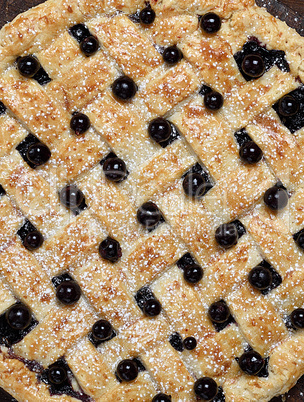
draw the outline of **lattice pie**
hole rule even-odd
[[[119,402],[266,401],[290,389],[304,372],[304,91],[304,39],[285,24],[254,4],[253,0],[127,0],[50,0],[18,17],[0,31],[0,309],[0,386],[20,402],[71,401]]]

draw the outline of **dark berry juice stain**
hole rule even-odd
[[[216,396],[212,400],[212,402],[225,402],[225,397],[222,387],[218,387],[218,392]]]
[[[246,235],[246,228],[244,226],[239,220],[234,220],[236,221],[230,222],[235,225],[238,233],[238,238],[241,238],[245,233]]]
[[[149,287],[150,286],[144,286],[138,290],[134,297],[140,309],[143,310],[145,303],[150,300],[154,300],[155,298],[155,297],[152,291]]]
[[[178,332],[174,332],[176,333],[171,334],[169,338],[169,341],[172,347],[176,350],[180,352],[182,352],[184,349],[183,340],[181,336]]]
[[[0,196],[4,196],[6,193],[3,187],[2,186],[1,184],[0,187]]]
[[[0,345],[5,345],[6,347],[10,347],[14,344],[18,343],[19,342],[32,330],[38,325],[38,321],[36,320],[34,316],[33,315],[29,325],[25,328],[20,330],[12,328],[8,323],[6,319],[6,312],[0,316]]]
[[[263,367],[259,373],[257,375],[258,377],[267,378],[269,375],[268,367],[269,365],[269,357],[268,357],[264,359],[264,363],[265,362]]]
[[[250,137],[245,128],[243,128],[238,131],[234,133],[234,136],[236,140],[238,145],[241,147],[248,142],[252,141],[251,137]]]
[[[72,386],[72,380],[74,376],[65,359],[62,357],[55,362],[42,372],[38,377],[39,380],[43,382],[49,386],[49,391],[51,396],[54,395],[61,395],[65,394],[80,400],[83,402],[91,402],[93,401],[91,397],[83,392],[81,387],[79,391],[75,391]],[[65,370],[67,374],[66,379],[60,384],[56,384],[52,383],[49,379],[49,373],[50,369],[55,366],[59,367]]]
[[[69,30],[70,35],[72,36],[80,43],[85,39],[91,36],[91,34],[89,30],[85,25],[81,24],[77,24],[77,25],[72,26]]]
[[[212,88],[206,85],[203,85],[200,89],[199,93],[202,97],[203,96],[213,91]]]
[[[15,359],[21,362],[31,371],[35,373],[42,373],[42,372],[44,369],[42,365],[38,362],[34,360],[29,360],[24,358],[17,355],[10,349],[8,351],[9,358]]]
[[[55,288],[56,288],[62,283],[65,281],[74,281],[74,280],[68,273],[64,273],[64,274],[59,275],[52,278],[52,282]]]
[[[163,148],[165,148],[179,138],[180,138],[181,135],[179,131],[175,125],[173,123],[169,122],[171,127],[171,133],[169,138],[165,141],[159,143],[159,145]]]
[[[207,169],[198,163],[197,163],[191,167],[188,171],[186,171],[182,177],[183,179],[187,174],[192,173],[197,173],[201,175],[204,178],[205,182],[206,189],[204,195],[213,187],[212,180]]]
[[[115,331],[113,330],[111,335],[110,338],[109,338],[105,340],[98,340],[92,335],[92,331],[90,331],[89,335],[88,333],[88,337],[90,341],[96,348],[102,344],[106,342],[111,340],[112,339],[117,335]]]
[[[52,80],[47,73],[43,68],[42,66],[38,71],[33,77],[33,79],[37,81],[41,86],[43,86],[47,84],[52,81]]]
[[[265,260],[262,261],[262,262],[257,265],[267,268],[271,272],[272,276],[272,280],[271,285],[267,288],[263,290],[261,290],[261,292],[263,295],[267,295],[270,291],[279,286],[282,282],[282,278],[278,272]]]
[[[140,11],[136,11],[138,12],[131,14],[128,16],[130,20],[134,23],[140,23]]]
[[[280,50],[267,50],[266,47],[262,46],[259,40],[254,37],[250,37],[248,41],[244,45],[241,51],[237,52],[234,56],[234,58],[238,66],[241,73],[246,80],[247,81],[251,80],[256,78],[247,75],[243,72],[242,68],[242,64],[245,57],[252,54],[258,55],[263,59],[265,66],[265,72],[275,65],[282,71],[289,72],[290,68],[285,56],[285,52]]]
[[[82,202],[79,206],[75,208],[71,208],[71,210],[75,216],[78,216],[81,212],[87,208],[87,205],[84,198]]]
[[[18,236],[20,237],[23,242],[28,234],[29,233],[37,231],[37,228],[28,220],[25,221],[25,222],[17,232]]]
[[[231,324],[236,323],[232,315],[230,314],[229,318],[224,322],[220,323],[212,322],[213,325],[216,331],[219,332],[223,330],[225,328]]]
[[[183,255],[176,263],[179,268],[183,270],[189,266],[195,265],[199,265],[195,258],[189,253],[187,253]]]
[[[100,161],[100,165],[103,165],[106,160],[114,158],[117,158],[117,155],[113,152],[111,152],[107,155]]]
[[[6,110],[6,106],[0,101],[0,115],[1,115],[5,114]]]
[[[8,393],[3,389],[0,386],[0,401],[3,402],[19,402],[14,398]]]
[[[146,369],[143,363],[140,359],[141,358],[134,358],[132,359],[134,363],[135,362],[137,366],[139,372],[142,372],[146,370]]]
[[[304,85],[301,85],[300,87],[293,91],[288,94],[289,95],[296,99],[296,100],[299,104],[299,108],[298,112],[294,115],[290,116],[285,116],[280,113],[280,107],[279,109],[280,100],[273,105],[273,108],[277,113],[280,118],[281,122],[289,129],[292,134],[301,129],[304,127]]]
[[[28,134],[26,138],[16,147],[16,149],[24,160],[31,168],[35,169],[37,166],[31,162],[29,160],[27,157],[27,152],[31,145],[35,144],[40,143],[39,139],[35,136],[32,134]]]

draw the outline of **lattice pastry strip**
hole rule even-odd
[[[150,372],[152,376],[160,386],[161,391],[172,396],[172,398],[178,399],[182,402],[186,402],[190,398],[194,398],[194,394],[192,387],[193,379],[180,357],[178,352],[173,349],[169,342],[165,342],[143,354],[141,358],[147,368]]]
[[[70,34],[68,31],[65,31],[56,38],[53,41],[48,47],[36,53],[38,59],[50,77],[54,80],[61,80],[65,74],[69,72],[73,68],[77,67],[82,63],[86,62],[86,57],[81,51],[79,46],[74,38]]]
[[[81,176],[75,181],[77,185],[83,192],[85,196],[86,202],[94,215],[99,219],[103,227],[105,227],[109,235],[121,243],[124,249],[130,246],[136,239],[140,237],[142,231],[136,219],[136,210],[133,204],[127,195],[122,192],[118,186],[106,180],[101,166],[99,165],[87,173]]]
[[[158,147],[149,139],[144,127],[146,109],[142,111],[139,107],[132,103],[126,104],[122,104],[115,99],[109,91],[106,91],[93,101],[88,107],[84,109],[84,113],[88,116],[96,129],[103,137],[118,156],[122,158],[130,169],[134,168],[144,162],[146,158],[152,157]]]
[[[67,350],[79,339],[88,333],[89,329],[97,319],[97,315],[88,307],[83,298],[76,306],[55,307],[49,313],[34,329],[17,344],[13,346],[13,350],[17,355],[22,356],[28,359],[38,361],[45,367],[53,363],[59,358],[64,355]]]
[[[87,336],[75,344],[65,355],[66,360],[84,391],[89,395],[95,398],[101,397],[103,395],[109,390],[113,388],[118,384],[114,374],[105,360],[103,356],[89,340]]]
[[[230,171],[232,172],[240,166],[236,144],[232,135],[232,130],[224,119],[206,109],[202,101],[202,96],[198,95],[193,100],[186,104],[182,110],[175,113],[170,119],[178,128],[207,168],[214,179],[219,180],[225,174]]]
[[[5,104],[18,119],[26,125],[29,130],[50,147],[51,150],[58,147],[58,149],[71,138],[68,133],[70,118],[69,114],[57,105],[56,101],[50,97],[40,85],[34,81],[26,79],[20,76],[15,68],[11,68],[6,73],[1,76],[0,83],[0,91],[2,100]],[[28,103],[32,105],[31,108],[27,108]],[[35,109],[35,118],[33,118],[33,112]]]
[[[231,312],[239,326],[243,335],[254,350],[258,351],[261,355],[266,356],[268,355],[270,350],[287,338],[288,332],[283,321],[269,301],[256,291],[246,284],[245,284],[230,294],[226,300]],[[271,322],[273,325],[269,326]]]
[[[105,344],[101,344],[97,349],[86,339],[81,340],[79,345],[77,345],[67,353],[66,358],[81,385],[88,393],[96,398],[106,398],[103,400],[109,400],[112,395],[127,388],[125,384],[117,385],[114,374],[119,361],[124,358],[131,358],[140,356],[142,352],[153,348],[162,341],[169,335],[169,329],[165,320],[161,316],[153,319],[146,318],[140,319],[125,328],[121,328],[116,336]],[[134,398],[144,397],[147,391],[141,390],[136,387],[130,387],[128,393],[132,394]],[[90,370],[96,372],[95,381],[90,381],[91,374],[82,363],[85,357]],[[143,374],[142,379],[147,380],[149,398],[151,395],[151,382],[147,374]]]
[[[33,11],[31,11],[25,15],[18,16],[10,25],[1,30],[0,38],[1,52],[1,63],[5,68],[10,63],[15,61],[17,56],[24,53],[34,53],[42,47],[47,47],[54,37],[54,35],[58,35],[61,31],[65,30],[67,26],[75,24],[79,22],[83,19],[79,6],[83,1],[74,0],[70,1],[64,0],[59,0],[59,2],[52,0],[45,5],[41,5]],[[23,41],[19,41],[20,37],[22,37]],[[47,13],[48,18],[45,17]]]
[[[231,124],[234,129],[236,130],[246,126],[256,116],[280,99],[280,98],[299,86],[291,74],[281,71],[275,66],[261,77],[253,83],[247,83],[238,91],[233,93],[229,98],[223,107],[222,112]],[[276,85],[272,85],[275,81]]]
[[[116,70],[109,62],[103,53],[100,50],[97,54],[89,58],[89,60],[77,65],[73,67],[72,72],[69,70],[59,79],[55,80],[48,84],[47,88],[51,97],[55,99],[59,103],[61,107],[71,112],[84,107],[96,96],[114,81],[118,74]]]
[[[48,313],[56,306],[55,301],[55,293],[51,281],[46,274],[41,268],[34,256],[24,248],[20,241],[16,239],[1,253],[0,267],[2,276],[18,298],[20,300],[30,307],[39,321],[45,318]]]
[[[157,203],[165,217],[166,221],[171,225],[175,232],[186,244],[202,266],[206,266],[213,260],[217,259],[223,252],[216,243],[214,238],[210,235],[214,232],[220,221],[216,222],[211,215],[203,206],[184,197],[181,183],[177,182],[162,194],[155,197]]]
[[[196,32],[185,38],[180,45],[182,51],[187,60],[195,67],[201,79],[209,86],[223,94],[226,99],[233,92],[240,90],[245,83],[244,79],[240,73],[237,65],[233,57],[233,52],[229,43],[218,36],[203,35],[199,32]]]
[[[143,237],[138,241],[134,245],[122,263],[122,268],[128,277],[130,289],[135,292],[145,285],[151,282],[160,275],[171,265],[180,258],[187,250],[185,246],[166,223],[163,223],[149,235]]]
[[[126,13],[132,13],[139,9],[144,8],[144,0],[106,0],[101,3],[96,3],[89,0],[80,0],[80,8],[82,12],[84,17],[87,16],[95,16],[101,13],[112,14],[118,11],[122,11]]]
[[[303,288],[302,283],[303,285],[304,275],[302,269],[298,269],[293,271],[289,273],[284,282],[277,288],[272,291],[268,296],[269,299],[272,303],[280,312],[283,318],[286,319],[288,315],[292,313],[292,311],[298,308],[302,308],[304,305]]]
[[[56,173],[59,177],[63,174],[66,181],[71,179],[79,174],[83,170],[91,168],[101,159],[106,149],[104,144],[98,135],[92,132],[87,137],[76,138],[71,136],[70,123],[71,115],[59,106],[55,100],[44,91],[40,85],[31,81],[20,78],[17,71],[9,70],[5,78],[0,80],[0,92],[3,93],[2,98],[4,102],[15,115],[25,124],[28,129],[50,148],[52,154],[51,163],[57,168],[58,172]],[[28,109],[24,106],[29,102],[33,103],[33,108]],[[31,115],[35,109],[36,119]],[[65,164],[65,170],[61,167]]]
[[[154,43],[159,46],[166,46],[175,45],[179,43],[182,39],[195,31],[198,27],[198,21],[195,15],[183,14],[172,15],[171,13],[164,13],[160,12],[156,13],[157,17],[152,25],[147,27],[143,27],[145,34],[149,36]]]
[[[15,303],[15,299],[13,294],[8,285],[1,279],[0,282],[0,312],[2,313]]]
[[[15,359],[11,358],[3,353],[0,353],[0,386],[5,388],[13,397],[20,399],[35,400],[38,392],[41,402],[48,402],[51,400],[59,402],[77,402],[78,399],[65,395],[55,395],[51,397],[49,392],[49,388],[45,383],[37,381],[36,374],[25,366],[24,363]],[[22,382],[20,382],[20,378],[22,378]]]
[[[89,211],[85,211],[78,216],[72,219],[70,223],[61,230],[57,231],[55,235],[47,239],[46,240],[40,249],[35,252],[35,256],[48,273],[53,276],[62,272],[75,261],[84,257],[87,252],[97,246],[105,236],[104,230],[98,221],[91,215]]]
[[[90,21],[89,28],[94,32],[101,42],[104,47],[108,50],[110,56],[114,58],[125,74],[129,76],[137,82],[145,77],[162,63],[161,55],[157,52],[152,43],[145,37],[131,20],[125,15],[119,15],[111,18],[102,17]]]
[[[68,224],[69,220],[69,215],[59,202],[57,194],[47,181],[25,163],[18,152],[15,149],[11,154],[1,158],[0,163],[1,181],[7,192],[14,202],[29,219],[41,232],[45,236],[49,236],[62,227]]]
[[[253,7],[249,7],[245,10],[234,13],[228,23],[223,26],[222,34],[220,34],[224,39],[229,41],[234,52],[238,52],[248,38],[255,37],[259,39],[261,43],[266,44],[267,49],[274,49],[284,51],[293,76],[303,78],[303,72],[300,67],[303,59],[303,46],[301,37],[292,28],[286,27],[285,23],[274,17],[261,8]]]
[[[197,292],[192,286],[186,283],[183,279],[181,270],[176,266],[174,266],[153,283],[151,289],[161,304],[175,330],[184,338],[191,336],[197,337],[201,340],[205,337],[209,337],[216,332],[210,321],[206,316],[205,305],[204,301],[201,301]],[[182,305],[179,300],[184,300]]]
[[[173,66],[170,70],[162,67],[163,71],[158,71],[156,76],[149,77],[149,80],[139,93],[139,97],[145,102],[150,112],[156,116],[165,114],[184,100],[190,95],[199,89],[199,80],[191,65],[184,60],[182,60],[177,66]]]
[[[158,317],[152,318],[141,318],[130,325],[121,328],[118,332],[117,336],[113,338],[106,343],[101,344],[98,349],[101,354],[106,360],[112,372],[115,372],[118,364],[122,359],[129,358],[138,358],[141,362],[142,358],[142,354],[149,350],[153,350],[168,339],[170,331],[167,321],[162,314]],[[144,368],[147,369],[147,368],[144,364]]]
[[[302,185],[303,181],[303,153],[300,142],[291,134],[289,130],[282,125],[273,109],[260,115],[256,120],[256,124],[251,124],[245,128],[252,139],[263,149],[263,153],[268,163],[276,175],[284,185],[291,189],[295,189],[298,185]]]
[[[0,198],[0,226],[3,230],[0,294],[1,313],[19,299],[29,305],[39,322],[12,350],[21,358],[39,361],[45,368],[64,356],[82,388],[98,402],[123,401],[150,401],[157,392],[165,392],[175,400],[188,402],[196,398],[193,388],[195,380],[202,376],[211,376],[223,387],[226,400],[263,400],[262,387],[273,386],[267,397],[290,387],[293,379],[285,374],[286,362],[277,363],[282,359],[288,359],[294,379],[303,371],[301,358],[297,369],[295,363],[303,349],[301,333],[295,336],[286,329],[287,317],[293,309],[304,305],[301,290],[303,258],[291,235],[301,228],[301,184],[302,131],[297,132],[294,140],[270,108],[284,95],[299,87],[296,77],[301,74],[302,42],[297,35],[253,5],[253,0],[199,0],[190,5],[184,0],[151,1],[151,5],[156,11],[156,23],[149,27],[135,24],[139,14],[127,16],[145,6],[142,0],[107,0],[103,2],[51,0],[0,32],[0,96],[8,110],[0,119],[4,123],[0,164],[1,183],[9,195]],[[275,66],[257,80],[247,81],[242,77],[235,55],[253,34],[256,45],[261,38],[272,49],[284,50],[292,71],[281,71]],[[47,388],[20,362],[11,358],[13,353],[4,349],[0,361],[0,383],[16,397],[32,399],[36,392],[41,400],[74,401],[72,397],[49,396]],[[29,130],[52,149],[52,159],[44,166],[32,171],[14,147],[25,138]],[[289,229],[287,212],[271,214],[260,200],[267,189],[277,182],[277,176],[296,193],[291,201],[292,225]],[[265,296],[248,286],[248,273],[262,261],[269,262],[284,282]],[[44,86],[21,77],[13,65],[18,55],[35,54],[52,80]],[[246,127],[254,140],[265,150],[265,158],[254,166],[245,165],[240,159],[234,131]],[[68,273],[81,285],[82,297],[73,307],[55,303],[54,276]],[[265,368],[268,379],[246,376],[240,369],[237,359],[249,344],[268,359]],[[162,115],[180,130],[174,142],[161,148],[148,135],[148,122]],[[99,38],[100,47],[94,56],[85,59],[68,29],[82,22]],[[71,181],[82,190],[86,201],[84,209],[75,217],[60,205],[58,190]],[[26,251],[16,233],[24,219],[19,210],[45,235],[44,244],[34,253]],[[198,200],[185,195],[183,188],[184,177],[199,164],[208,178],[208,193]],[[137,222],[136,213],[142,202],[155,201],[162,214],[161,224],[149,233]],[[111,84],[122,72],[134,78],[138,91],[133,101],[122,103],[112,95]],[[128,172],[124,183],[110,184],[102,170],[111,150],[126,162]],[[217,244],[214,234],[219,225],[237,219],[239,243],[228,252]],[[180,260],[189,250],[204,269],[204,277],[198,285],[190,286],[184,279]],[[222,18],[222,30],[218,35],[208,36],[201,32],[197,16],[214,9]],[[232,312],[230,325],[223,329],[216,326],[207,310],[211,303],[223,299]],[[115,378],[118,362],[127,358],[138,359],[140,371],[135,381],[118,383]],[[109,235],[118,240],[123,248],[120,263],[107,262],[98,251],[98,245]],[[217,113],[209,113],[203,105],[205,83],[224,94],[224,107]],[[72,114],[76,109],[88,115],[93,126],[85,135],[75,137],[69,128]],[[115,331],[107,342],[94,346],[93,324],[101,318],[109,320]],[[140,301],[140,292],[152,292],[161,303],[162,309],[158,317],[148,318]],[[184,53],[184,58],[173,68],[162,62],[162,45],[177,44]],[[193,351],[173,350],[172,331],[177,331],[184,337],[194,335],[199,343]],[[280,154],[278,145],[276,152],[283,160],[274,161],[270,149],[273,145],[267,137],[275,132],[292,148]],[[8,359],[29,385],[22,395],[18,385],[13,391],[11,384],[19,380],[13,375],[9,379]],[[294,153],[300,173],[289,181],[284,171]],[[26,39],[13,49],[10,43],[32,25]],[[43,33],[46,23],[43,14],[46,10],[49,18],[47,33]],[[265,22],[272,24],[274,33],[271,37]],[[57,54],[60,47],[66,51],[66,59]],[[284,30],[282,45],[278,41],[280,28]],[[286,345],[295,349],[295,357],[287,352]],[[173,29],[165,39],[162,29]],[[243,23],[243,33],[237,37],[236,32]],[[285,300],[293,286],[293,296]],[[239,396],[240,384],[245,391]],[[40,280],[36,291],[33,283]]]
[[[292,195],[289,205],[289,220],[288,225],[289,231],[293,234],[297,233],[304,228],[304,207],[303,203],[304,189],[303,187],[298,187],[294,193]]]
[[[221,117],[214,117],[201,103],[199,96],[183,108],[183,113],[177,113],[171,118],[197,152],[203,162],[207,167],[212,175],[218,180],[215,185],[204,198],[203,202],[207,209],[214,214],[219,214],[227,220],[232,220],[245,210],[250,208],[261,196],[275,180],[264,162],[257,165],[252,169],[240,162],[237,149],[236,143],[232,135],[232,130],[224,121]],[[219,138],[218,132],[221,128],[224,134]],[[223,168],[219,170],[219,164]],[[243,189],[243,193],[238,190]],[[225,144],[223,147],[223,140]]]
[[[22,125],[13,118],[4,112],[0,117],[0,155],[1,157],[8,153],[15,146],[25,138],[27,134],[27,132]]]
[[[188,10],[187,11],[192,13],[204,15],[208,12],[213,11],[217,13],[222,17],[229,17],[234,11],[241,10],[249,6],[254,4],[254,0],[242,0],[238,1],[220,0],[200,0],[190,4],[185,0],[164,0],[154,6],[161,11],[169,11],[173,10],[179,12]]]
[[[288,227],[287,228],[282,219],[278,219],[274,214],[269,214],[267,210],[265,214],[259,213],[258,208],[254,211],[243,220],[247,229],[267,259],[275,268],[284,280],[293,270],[299,270],[303,266],[304,258],[300,250],[296,246]]]
[[[199,340],[198,346],[192,351],[185,352],[184,360],[186,361],[198,378],[205,376],[213,378],[222,386],[228,378],[233,378],[237,372],[237,368],[235,364],[235,357],[242,354],[244,350],[245,341],[239,329],[235,324],[231,324],[231,325],[209,337],[203,338],[198,338]]]
[[[23,223],[23,218],[21,214],[12,204],[9,198],[5,195],[0,198],[0,233],[1,247],[1,251],[5,249],[9,243],[14,237],[19,227]]]
[[[140,309],[136,305],[126,285],[125,277],[116,266],[109,262],[105,262],[101,260],[99,254],[91,252],[87,259],[81,260],[77,263],[75,261],[75,267],[72,272],[87,298],[97,311],[104,317],[110,321],[113,325],[117,329],[126,324],[134,322],[142,316]]]
[[[223,386],[226,397],[232,399],[239,398],[240,401],[255,400],[266,401],[270,398],[265,397],[265,387],[270,386],[273,390],[274,394],[280,394],[284,393],[293,386],[298,375],[303,369],[303,349],[304,343],[303,334],[299,333],[277,347],[270,356],[269,365],[269,376],[266,378],[259,378],[241,375],[241,373],[235,378],[228,379]],[[239,395],[239,389],[244,389],[243,395]],[[289,375],[291,368],[292,376]]]
[[[135,402],[149,402],[153,396],[157,392],[154,385],[147,373],[139,373],[138,377],[132,384],[124,383],[121,384],[112,389],[104,395],[96,400],[98,402],[110,402],[119,398],[120,401],[125,402],[132,400]]]
[[[241,165],[234,172],[230,172],[225,176],[222,177],[208,193],[203,200],[204,207],[211,213],[219,216],[222,222],[236,219],[238,216],[247,211],[261,198],[267,189],[273,185],[276,181],[271,172],[264,161],[262,161],[254,167],[254,169],[246,165]]]
[[[135,204],[138,207],[145,202],[152,198],[155,193],[159,193],[163,191],[172,184],[171,183],[183,176],[183,174],[195,164],[197,160],[183,139],[178,139],[162,150],[162,148],[143,164],[138,167],[136,171],[131,172],[125,183],[127,190],[131,193],[134,198]]]
[[[204,272],[204,276],[200,284],[197,285],[197,290],[200,296],[209,305],[219,300],[224,299],[234,290],[238,288],[247,281],[247,277],[251,269],[256,266],[261,262],[262,258],[253,242],[248,234],[244,234],[236,246],[222,255],[218,260],[205,268]]]

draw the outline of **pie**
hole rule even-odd
[[[49,0],[19,16],[0,31],[0,345],[0,386],[20,402],[113,402],[189,402],[193,401],[236,402],[266,401],[289,390],[304,372],[304,39],[285,24],[254,4],[254,0],[127,0]]]

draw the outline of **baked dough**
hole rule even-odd
[[[303,279],[304,255],[292,237],[304,228],[303,179],[304,175],[303,126],[292,133],[273,107],[281,98],[302,86],[304,81],[304,39],[285,24],[254,4],[254,0],[152,0],[150,5],[157,15],[152,25],[139,24],[138,14],[146,5],[145,0],[49,0],[18,17],[0,30],[0,111],[0,172],[0,321],[5,319],[5,312],[18,301],[25,304],[32,312],[36,324],[17,343],[0,345],[0,386],[21,402],[85,401],[106,402],[149,402],[160,392],[170,395],[173,402],[197,401],[193,386],[199,377],[212,377],[220,388],[216,402],[263,402],[288,391],[304,373],[304,332],[285,325],[293,309],[304,307]],[[260,78],[246,81],[234,57],[250,39],[269,51],[281,51],[290,68],[273,63]],[[41,378],[41,373],[61,358],[68,364],[73,392],[57,394]],[[266,294],[254,289],[248,281],[249,272],[263,261],[268,263],[282,282]],[[78,303],[65,307],[57,300],[53,278],[67,273],[80,285],[82,295]],[[50,160],[34,169],[20,153],[20,143],[27,144],[29,133],[48,146],[51,152]],[[183,177],[198,164],[208,179],[210,190],[200,199],[188,197],[183,190]],[[261,377],[245,374],[236,362],[249,345],[267,361],[267,374]],[[148,123],[159,116],[165,116],[177,132],[174,141],[162,147],[148,136]],[[250,166],[241,160],[235,133],[242,129],[261,148],[264,157],[257,163]],[[16,66],[16,58],[34,54],[49,79],[43,85],[32,78],[23,78]],[[107,180],[101,163],[112,151],[126,163],[128,172],[124,181],[116,184]],[[236,245],[227,250],[219,246],[214,237],[217,226],[234,221],[244,230]],[[290,193],[289,205],[282,211],[272,212],[263,201],[264,192],[279,182]],[[84,24],[99,41],[99,50],[87,58],[69,29],[78,24]],[[85,197],[85,206],[75,214],[60,203],[59,192],[67,184],[75,184]],[[149,232],[137,219],[137,210],[147,201],[155,202],[162,214],[161,224]],[[136,95],[130,102],[121,102],[112,94],[113,81],[124,74],[132,78],[138,87]],[[219,330],[208,316],[209,305],[224,299],[231,312],[231,323]],[[122,359],[139,359],[142,368],[133,382],[118,382],[116,368]],[[99,244],[108,236],[119,241],[123,256],[115,263],[102,259],[98,251]],[[115,331],[115,336],[96,347],[91,337],[92,326],[99,319],[108,319]],[[187,254],[204,269],[203,280],[190,286],[183,277],[182,262]],[[35,251],[26,250],[20,231],[28,221],[43,235],[44,243]],[[155,317],[145,315],[137,298],[147,287],[162,305],[161,313]],[[198,17],[212,11],[220,16],[222,25],[218,32],[210,35],[201,29]],[[214,113],[204,105],[202,89],[210,88],[223,94],[224,106]],[[90,118],[91,126],[84,135],[76,136],[69,126],[73,112],[81,112]],[[184,59],[172,67],[163,62],[164,47],[178,45]],[[198,346],[193,350],[179,349],[170,339],[177,333],[180,338],[195,337]]]

